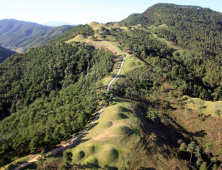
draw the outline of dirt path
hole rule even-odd
[[[69,147],[70,146],[81,137],[90,129],[98,118],[105,108],[104,106],[99,112],[95,118],[93,120],[89,127],[86,129],[75,138],[69,141],[68,143],[64,144],[61,146],[53,150],[46,153],[46,156],[49,156],[56,153]],[[128,55],[118,50],[112,45],[107,42],[108,45],[111,46],[114,50],[118,52],[126,55],[123,59],[121,63],[121,65],[115,77],[111,80],[107,86],[107,91],[110,92],[110,89],[112,84],[119,75],[121,71],[126,58],[128,57]],[[28,162],[21,165],[14,170],[19,170],[33,163],[34,162],[36,162],[38,157],[40,157],[39,153],[36,157],[28,161]]]
[[[121,63],[121,65],[117,73],[113,79],[108,83],[107,87],[107,91],[110,92],[111,86],[112,84],[119,75],[122,70],[122,68],[126,58],[128,57],[128,55],[118,50],[112,45],[107,42],[108,44],[118,52],[123,54],[126,55],[123,59]]]

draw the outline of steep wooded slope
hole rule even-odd
[[[188,49],[198,51],[211,58],[215,58],[219,55],[221,58],[221,49],[222,23],[222,14],[218,12],[213,11],[209,9],[195,6],[183,6],[172,4],[163,4],[159,3],[149,8],[143,13],[129,16],[129,17],[120,23],[126,23],[129,25],[136,25],[139,23],[143,25],[148,27],[153,25],[157,27],[158,26],[164,24],[168,25],[165,27],[161,27],[156,30],[156,33],[182,47]],[[136,18],[143,18],[142,22],[137,22],[141,20]]]
[[[0,147],[1,145],[0,161],[1,165],[15,157],[25,153],[37,151],[40,147],[49,147],[58,143],[62,140],[69,138],[71,134],[83,128],[86,123],[97,108],[99,104],[97,101],[104,97],[96,94],[96,82],[101,79],[112,70],[113,63],[112,58],[112,53],[103,49],[95,50],[93,46],[88,46],[82,43],[77,43],[67,44],[61,39],[67,39],[70,35],[74,36],[81,32],[86,35],[91,35],[91,27],[87,26],[79,26],[69,31],[69,34],[61,35],[59,43],[56,39],[49,42],[43,46],[38,48],[32,49],[27,52],[10,57],[0,65],[1,70],[0,77],[0,85],[1,89],[0,94],[1,101],[0,105],[1,113],[1,119],[3,119],[0,123],[1,134]]]
[[[9,57],[14,54],[16,54],[16,52],[9,50],[0,46],[0,64],[2,62]]]
[[[172,4],[163,4],[159,3],[149,8],[143,13],[137,16],[142,16],[147,18],[147,23],[142,22],[140,23],[150,28],[153,33],[170,41],[184,49],[190,50],[182,54],[176,54],[182,65],[183,64],[190,65],[189,69],[197,70],[189,73],[189,77],[196,82],[206,89],[205,96],[211,94],[217,95],[212,99],[216,100],[221,99],[222,91],[221,82],[222,84],[222,75],[220,70],[222,63],[222,29],[221,25],[222,21],[222,14],[218,12],[213,11],[209,9],[195,6],[183,6]],[[199,63],[195,66],[191,66],[194,61]],[[143,54],[149,54],[149,51],[145,50]],[[121,21],[123,23],[129,19],[130,17],[125,20]],[[190,92],[190,95],[197,95],[192,92]],[[141,51],[139,47],[136,51]],[[149,27],[153,25],[155,27]],[[201,79],[196,78],[200,77]]]

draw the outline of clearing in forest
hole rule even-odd
[[[189,109],[198,110],[205,114],[206,115],[210,115],[214,117],[219,117],[215,112],[218,110],[219,110],[221,114],[220,113],[220,118],[221,116],[222,118],[222,101],[218,101],[214,102],[210,101],[205,101],[201,99],[197,98],[193,98],[189,96],[186,95],[182,97],[186,100],[185,101],[186,105]]]

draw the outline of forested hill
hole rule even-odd
[[[70,37],[74,37],[80,33],[87,35],[92,35],[93,31],[88,25],[76,26],[68,32],[63,34],[56,39],[50,41],[41,47],[31,49],[27,52],[21,54],[17,54],[4,61],[0,66],[0,119],[4,119],[0,123],[0,132],[1,136],[0,145],[0,166],[8,162],[13,158],[29,152],[34,152],[43,147],[49,147],[58,143],[62,140],[69,138],[71,134],[83,128],[93,112],[99,107],[98,102],[102,96],[95,93],[96,89],[96,82],[100,80],[112,70],[113,64],[113,55],[111,51],[106,51],[103,49],[97,50],[92,46],[88,46],[83,43],[74,42],[71,44],[67,44],[63,41]]]
[[[127,25],[134,25],[141,24],[149,27],[153,25],[157,27],[161,25],[166,23],[167,27],[161,27],[156,30],[158,34],[165,38],[172,41],[176,44],[186,49],[195,50],[195,52],[200,52],[213,58],[217,58],[217,55],[221,56],[221,49],[222,39],[221,41],[222,33],[222,14],[218,12],[213,11],[208,8],[204,8],[196,6],[182,6],[173,4],[169,4],[159,3],[147,9],[144,13],[131,15],[120,23],[127,23]]]
[[[209,91],[213,91],[219,95],[222,95],[222,89],[221,85],[222,81],[222,75],[221,71],[222,61],[222,25],[222,14],[218,12],[213,11],[208,8],[204,8],[196,6],[183,6],[172,4],[167,4],[159,3],[147,9],[144,13],[131,15],[126,19],[120,22],[123,24],[127,22],[127,25],[132,25],[141,23],[145,27],[150,29],[153,33],[168,40],[181,47],[185,50],[189,51],[189,55],[185,57],[180,56],[183,65],[186,59],[188,62],[196,56],[195,60],[199,60],[198,65],[202,65],[201,66],[196,73],[191,73],[190,77],[199,77],[202,79],[196,81],[203,82],[207,86]]]
[[[0,46],[0,64],[2,62],[9,57],[14,54],[16,54],[16,52],[9,50]]]
[[[48,41],[49,40],[55,37],[60,35],[66,31],[74,27],[72,26],[66,25],[54,28],[30,22],[20,21],[12,19],[6,19],[0,21],[0,45],[4,47],[8,47],[14,50],[17,50],[17,48],[22,47],[22,50],[20,49],[22,51],[26,51],[27,50],[31,47],[37,47],[42,45]]]

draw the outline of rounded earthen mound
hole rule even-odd
[[[109,120],[117,120],[124,119],[128,118],[128,116],[122,113],[117,112],[119,111],[113,111],[115,112],[110,112],[106,115],[106,119]]]
[[[115,125],[117,126],[113,126],[110,128],[110,132],[115,135],[122,135],[120,136],[124,135],[122,136],[129,135],[130,135],[131,131],[132,132],[130,128],[126,126],[122,125]]]
[[[103,149],[99,154],[98,156],[99,160],[103,162],[103,163],[107,163],[108,164],[113,162],[113,161],[117,160],[119,155],[118,152],[114,147],[110,145],[106,145]]]

